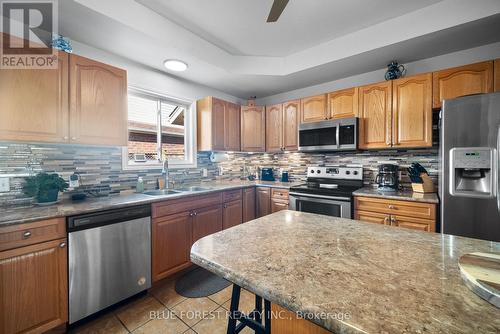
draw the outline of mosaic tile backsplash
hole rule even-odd
[[[0,193],[0,206],[19,205],[27,205],[32,203],[32,199],[25,196],[22,192],[22,186],[25,177],[42,171],[55,172],[67,180],[75,171],[81,175],[81,185],[77,191],[85,190],[93,194],[115,194],[134,190],[139,176],[143,178],[146,189],[155,189],[157,178],[161,176],[161,170],[122,170],[122,152],[120,147],[108,147],[15,143],[0,143],[0,177],[10,177],[10,192]],[[258,167],[274,167],[277,176],[280,168],[288,170],[290,174],[290,181],[303,181],[307,165],[362,164],[364,168],[364,184],[373,185],[379,163],[398,163],[402,171],[401,182],[404,187],[411,187],[404,168],[413,162],[419,162],[428,170],[432,178],[437,182],[438,164],[437,149],[398,151],[393,150],[329,154],[323,153],[318,154],[302,153],[257,154],[235,153],[229,154],[229,160],[221,163],[212,163],[207,152],[198,153],[198,167],[190,169],[172,169],[169,176],[177,185],[224,179],[238,179],[256,171]],[[64,196],[69,197],[74,190],[69,190]],[[203,178],[203,169],[207,169],[207,176]]]

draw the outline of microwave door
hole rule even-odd
[[[338,124],[329,122],[326,124],[317,124],[313,123],[309,124],[304,124],[299,131],[299,151],[319,151],[336,150],[340,147],[338,146],[339,140],[339,129]]]

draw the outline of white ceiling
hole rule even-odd
[[[262,97],[384,68],[388,61],[396,59],[403,63],[500,41],[500,4],[499,0],[314,0],[291,0],[277,23],[265,23],[272,0],[66,0],[60,2],[59,31],[72,39],[124,57],[176,77],[209,86],[240,98],[252,96]],[[162,64],[168,58],[182,59],[189,64],[189,70],[181,73],[168,73]]]
[[[136,1],[219,47],[234,55],[267,56],[286,56],[336,38],[441,1],[443,0],[397,0],[397,4],[392,0],[291,0],[276,23],[265,23],[274,0],[211,0],[207,1],[193,0],[136,0]]]

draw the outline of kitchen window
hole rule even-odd
[[[196,167],[195,126],[195,104],[134,88],[129,90],[128,95],[128,142],[127,147],[123,149],[123,169],[154,169],[161,168],[163,159],[168,159],[170,167],[179,168],[185,168]]]

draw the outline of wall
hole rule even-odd
[[[407,76],[411,75],[439,70],[488,60],[500,58],[500,42],[479,47],[451,53],[435,57],[404,64],[407,70]],[[319,94],[326,93],[342,89],[379,82],[384,80],[384,76],[386,68],[325,83],[258,99],[256,101],[256,105],[269,105]]]

